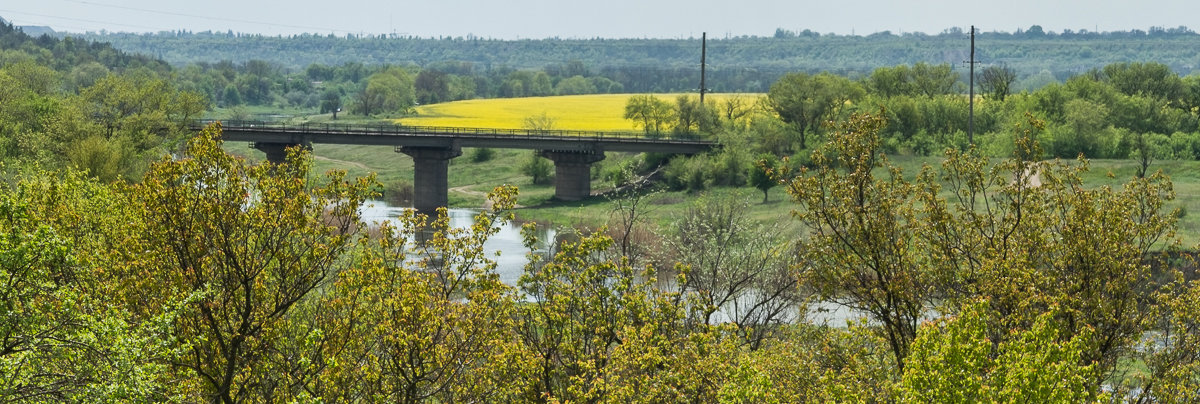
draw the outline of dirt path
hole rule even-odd
[[[453,187],[448,189],[449,192],[453,192],[484,198],[485,202],[481,208],[484,209],[490,209],[492,206],[492,202],[487,199],[487,193],[470,189],[470,186],[462,186],[458,187]],[[522,208],[522,205],[514,205],[514,208]]]
[[[363,164],[358,162],[349,161],[334,159],[326,157],[314,155],[313,158],[317,160],[325,161],[340,164],[347,165],[370,172],[374,172],[374,170]]]

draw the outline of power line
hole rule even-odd
[[[122,26],[145,29],[155,30],[158,28],[136,25],[115,23],[104,21],[56,16],[12,10],[0,9],[0,12],[31,16],[37,17],[54,19],[99,24]]]
[[[70,2],[80,4],[126,10],[191,18],[195,18],[244,24],[260,25],[281,28],[289,28],[307,30],[332,31],[347,33],[352,33],[357,31],[352,31],[328,28],[285,24],[268,23],[266,22],[200,15],[142,8],[117,5],[81,0],[63,0]]]

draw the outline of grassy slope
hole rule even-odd
[[[475,100],[418,107],[417,116],[400,118],[400,122],[413,125],[520,128],[527,117],[544,113],[555,121],[556,128],[591,130],[634,130],[630,121],[621,118],[627,95],[594,95],[590,96],[544,97],[517,99]],[[593,226],[603,224],[611,214],[612,204],[602,197],[580,202],[549,202],[554,191],[551,185],[535,185],[517,169],[529,155],[530,151],[497,149],[491,161],[471,163],[469,148],[462,157],[452,160],[449,172],[450,188],[461,187],[474,192],[449,192],[450,204],[457,207],[479,207],[484,199],[477,194],[502,184],[518,185],[520,191],[518,216],[528,220],[548,221],[560,225]],[[332,145],[317,145],[314,150],[317,173],[332,169],[346,170],[353,175],[364,175],[375,171],[386,187],[412,182],[412,160],[406,156],[395,153],[392,147]],[[1172,177],[1178,197],[1169,208],[1181,207],[1189,213],[1181,218],[1180,231],[1187,246],[1200,244],[1200,161],[1157,161],[1154,166]],[[790,211],[795,208],[781,188],[771,189],[769,202],[763,205],[761,192],[749,187],[738,189],[716,189],[707,192],[719,194],[735,194],[749,202],[751,216],[763,220],[789,220]],[[665,225],[684,212],[696,195],[679,192],[664,192],[649,196],[648,219]],[[1122,180],[1132,177],[1135,167],[1131,160],[1093,160],[1091,172],[1086,177],[1087,184],[1119,186]],[[915,175],[923,164],[939,165],[941,159],[934,157],[895,156],[890,159],[902,167],[907,175]],[[230,143],[226,149],[258,159],[262,159],[262,153],[247,147],[246,143]],[[611,152],[599,169],[637,156]],[[603,191],[612,186],[601,179],[593,179],[593,191]],[[315,116],[304,119],[327,120],[329,116]],[[673,99],[675,95],[659,95],[664,99]],[[1107,172],[1112,172],[1115,179],[1108,178]]]

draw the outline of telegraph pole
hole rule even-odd
[[[701,73],[699,93],[699,101],[702,106],[704,103],[704,97],[707,90],[705,81],[706,71],[706,31],[702,35],[702,46],[701,63],[700,65],[701,69]]]
[[[975,28],[972,24],[970,35],[970,45],[969,80],[969,112],[968,135],[968,147],[974,145],[973,138],[974,102],[975,95],[974,81],[975,75],[974,76],[975,65],[978,63],[975,59]]]

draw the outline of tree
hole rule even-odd
[[[807,134],[818,132],[825,121],[837,119],[847,103],[859,99],[866,92],[858,85],[845,78],[826,73],[811,75],[804,73],[792,73],[785,76],[772,85],[768,93],[767,100],[768,104],[783,121],[791,125],[800,135],[800,149],[807,149]]]
[[[182,159],[165,158],[152,167],[144,182],[133,189],[133,199],[140,202],[139,251],[146,251],[143,271],[155,275],[139,281],[136,290],[146,300],[161,306],[173,302],[187,302],[175,322],[176,331],[169,342],[178,355],[171,362],[177,371],[197,377],[207,401],[233,403],[256,397],[295,395],[294,386],[276,379],[291,359],[274,356],[283,345],[281,334],[291,325],[293,308],[313,296],[344,264],[342,257],[353,245],[354,229],[359,228],[358,210],[372,187],[373,177],[347,182],[344,172],[330,172],[322,184],[309,182],[309,161],[294,149],[286,163],[278,165],[267,162],[252,166],[225,153],[220,146],[220,127],[213,125],[189,142]]]
[[[912,74],[911,69],[906,65],[899,65],[892,67],[879,67],[874,70],[868,78],[867,82],[873,93],[886,98],[898,96],[908,96],[915,95],[911,76]]]
[[[764,196],[763,203],[768,203],[769,190],[779,185],[781,180],[777,178],[781,168],[778,160],[774,154],[765,153],[760,155],[754,166],[750,169],[749,178],[750,185],[762,191]]]
[[[810,237],[802,242],[804,268],[801,277],[825,299],[865,313],[880,325],[880,329],[901,372],[921,320],[935,296],[934,280],[919,254],[928,247],[915,235],[925,221],[917,217],[916,187],[906,181],[899,168],[892,166],[881,152],[878,133],[887,123],[882,117],[869,114],[855,114],[832,135],[828,145],[812,154],[813,171],[805,169],[787,185],[788,192],[801,207],[795,216],[808,229]],[[886,173],[884,178],[875,177],[876,172]]]
[[[330,293],[320,302],[328,317],[317,322],[326,333],[341,328],[347,330],[316,351],[329,351],[330,358],[313,358],[312,363],[331,363],[329,370],[312,385],[325,400],[418,402],[428,400],[444,402],[517,401],[528,382],[524,377],[532,368],[527,351],[523,350],[515,337],[517,300],[511,287],[501,283],[483,242],[498,230],[497,224],[512,217],[504,213],[515,202],[515,187],[499,187],[488,195],[493,209],[479,213],[470,228],[455,228],[443,209],[432,221],[410,210],[397,219],[399,227],[382,224],[375,239],[361,243],[362,254],[354,266],[341,272]]]
[[[999,344],[988,338],[996,333],[987,329],[995,323],[985,318],[991,314],[984,303],[969,306],[960,316],[923,325],[914,343],[909,365],[904,372],[899,395],[902,402],[1012,402],[1073,403],[1095,401],[1097,391],[1091,384],[1096,377],[1096,364],[1082,362],[1090,334],[1088,330],[1076,335],[1066,334],[1056,322],[1055,313],[1049,312],[1040,315],[1029,330],[1014,330]]]
[[[652,95],[636,95],[630,97],[626,104],[624,118],[634,121],[636,127],[641,125],[647,135],[658,134],[661,132],[661,128],[673,119],[673,108],[669,103]]]
[[[1006,340],[1005,330],[1031,330],[1040,314],[1051,312],[1062,336],[1088,334],[1083,343],[1080,364],[1096,363],[1097,376],[1088,384],[1096,390],[1116,368],[1117,362],[1146,330],[1144,307],[1151,305],[1151,296],[1144,290],[1150,282],[1149,266],[1154,250],[1172,235],[1176,218],[1164,210],[1164,204],[1174,196],[1170,180],[1161,174],[1131,179],[1121,187],[1085,187],[1080,177],[1088,168],[1085,160],[1074,165],[1040,160],[1040,149],[1031,137],[1045,126],[1033,117],[1017,136],[1015,156],[988,169],[988,159],[975,152],[948,151],[940,181],[932,172],[923,175],[920,197],[926,221],[918,230],[932,255],[926,259],[946,296],[942,301],[960,309],[979,299],[987,299],[998,323],[989,337],[994,343]]]
[[[443,102],[450,100],[450,87],[448,75],[446,73],[434,70],[424,69],[418,73],[414,82],[414,86],[416,102],[425,105]]]
[[[356,110],[363,115],[370,115],[378,113],[402,113],[407,111],[415,104],[415,97],[413,87],[413,82],[408,72],[400,68],[393,67],[372,75],[367,79],[367,83],[356,99]]]
[[[1169,66],[1159,63],[1138,63],[1117,63],[1106,65],[1102,70],[1105,81],[1111,84],[1118,90],[1127,95],[1139,95],[1164,101],[1173,104],[1179,104],[1183,96],[1184,84],[1181,78],[1171,70]]]
[[[126,268],[130,267],[122,241],[135,237],[126,224],[135,219],[130,208],[135,202],[113,188],[90,180],[76,172],[10,172],[15,183],[0,185],[0,280],[0,310],[6,314],[0,317],[0,402],[162,402],[188,393],[161,361],[169,355],[162,338],[171,333],[174,309],[157,310],[154,316],[138,316],[139,309],[123,296],[129,292]]]
[[[800,293],[792,273],[787,244],[774,239],[771,235],[781,232],[779,224],[756,223],[747,216],[745,203],[729,198],[700,198],[672,227],[666,242],[672,258],[682,269],[680,291],[694,309],[692,321],[705,325],[714,325],[719,321],[727,321],[736,326],[738,334],[752,349],[757,349],[772,332],[772,324],[789,321],[789,309],[800,302]]]
[[[332,119],[337,120],[337,113],[342,109],[342,100],[340,92],[334,88],[329,88],[322,92],[320,108],[320,113],[332,113]]]
[[[553,177],[554,166],[549,160],[541,156],[537,151],[533,151],[520,167],[521,173],[530,177],[533,184],[547,184]]]
[[[958,82],[959,76],[954,73],[950,65],[945,63],[936,66],[923,63],[916,63],[911,70],[912,86],[915,93],[931,98],[935,96],[949,94],[954,91],[954,87]]]
[[[993,98],[999,101],[1003,102],[1007,96],[1012,92],[1011,88],[1016,79],[1016,71],[1006,65],[994,65],[983,69],[980,76],[979,84],[983,92],[989,94]]]
[[[595,85],[585,77],[577,75],[559,81],[556,87],[556,93],[559,95],[569,95],[592,94],[597,92]]]
[[[717,111],[709,105],[700,104],[698,98],[687,96],[689,95],[681,95],[676,98],[675,111],[675,115],[678,119],[673,131],[678,134],[691,134],[696,132],[711,133],[717,129],[718,125],[718,119]]]

